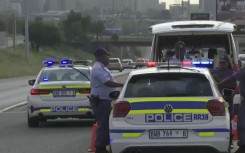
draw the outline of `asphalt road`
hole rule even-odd
[[[27,116],[26,109],[25,104],[24,106],[18,107],[5,112],[0,113],[0,153],[66,153],[87,153],[90,143],[92,126],[95,120],[77,120],[73,119],[67,120],[61,120],[49,121],[46,123],[42,123],[39,128],[28,128],[27,123]],[[1,98],[0,105],[2,109],[12,104],[16,104],[20,102],[26,101],[26,97],[28,92],[30,88],[27,83],[28,79],[32,79],[34,77],[26,77],[24,78],[18,78],[14,79],[0,80],[0,100]],[[122,82],[127,79],[127,74],[122,76],[116,77],[116,80]],[[118,75],[118,73],[114,71],[113,75]]]
[[[26,109],[25,105],[20,107],[19,107],[0,113],[0,153],[66,153],[87,153],[90,145],[92,126],[95,120],[61,120],[49,121],[46,123],[41,123],[40,128],[29,128],[27,125]],[[28,80],[34,77],[23,77],[25,78],[8,79],[4,80],[0,80],[0,110],[9,106],[15,104],[26,101],[27,92],[29,91],[30,87],[27,82]],[[127,78],[127,74],[116,78],[117,81],[122,82]],[[113,74],[117,75],[116,73]]]

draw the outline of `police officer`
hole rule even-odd
[[[175,55],[169,58],[169,61],[172,62],[177,62],[182,61],[180,62],[185,61],[191,61],[191,59],[187,58],[186,55],[186,47],[184,42],[182,41],[178,41],[176,42],[174,48],[175,46]]]
[[[245,153],[245,114],[244,116],[245,108],[245,69],[242,69],[238,71],[238,72],[231,76],[225,79],[219,83],[218,84],[219,87],[224,87],[227,82],[238,81],[239,81],[240,94],[241,98],[241,103],[239,108],[238,117],[238,132],[239,142],[238,140],[239,149],[234,153]]]
[[[123,87],[123,84],[115,81],[112,75],[108,69],[106,67],[109,63],[109,59],[111,54],[104,48],[100,47],[101,48],[96,49],[94,53],[94,55],[96,59],[96,61],[92,68],[90,77],[91,85],[91,90],[90,101],[93,112],[98,125],[96,137],[96,141],[95,145],[96,149],[96,153],[108,153],[105,146],[109,145],[109,117],[111,110],[111,104],[112,100],[109,96],[110,93],[117,90],[117,87]]]

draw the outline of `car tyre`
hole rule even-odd
[[[30,117],[28,112],[28,126],[31,127],[38,127],[39,125],[39,121],[37,117]]]

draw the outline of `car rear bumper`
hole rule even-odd
[[[186,146],[181,146],[175,147],[177,146],[169,147],[156,146],[152,147],[141,146],[137,146],[135,147],[129,147],[120,152],[121,153],[134,153],[132,152],[141,153],[148,153],[152,152],[157,153],[164,153],[162,152],[171,153],[221,153],[216,149],[212,147],[208,146],[191,146],[185,147]],[[222,153],[226,153],[228,152],[224,152]]]
[[[157,153],[184,153],[228,153],[228,149],[229,143],[228,141],[219,141],[199,142],[193,142],[173,143],[164,143],[166,142],[159,143],[153,142],[155,143],[140,143],[140,139],[136,142],[130,142],[132,141],[124,142],[116,142],[116,141],[111,143],[111,148],[113,153],[150,153],[148,152]]]
[[[52,112],[50,109],[50,112],[47,108],[46,111],[42,111],[42,110],[32,112],[31,109],[28,109],[29,117],[38,117],[40,119],[48,119],[65,118],[71,118],[88,119],[93,119],[94,117],[94,116],[91,109],[90,109],[86,111],[78,112],[80,111],[72,112]]]

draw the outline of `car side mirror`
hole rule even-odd
[[[110,93],[109,96],[111,99],[116,100],[119,96],[120,95],[120,91],[114,91]]]
[[[222,95],[226,97],[229,97],[234,95],[235,93],[235,91],[231,89],[225,88],[222,90]]]
[[[36,80],[34,79],[30,80],[28,82],[29,85],[34,85]]]

